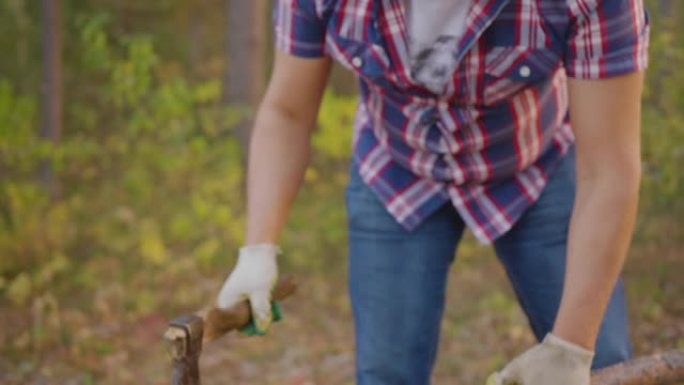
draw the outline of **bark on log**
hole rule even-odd
[[[592,376],[592,385],[679,385],[684,384],[684,350],[675,350],[670,352],[639,358],[603,369],[596,371]]]
[[[60,142],[63,129],[63,64],[62,41],[61,10],[61,0],[42,0],[42,35],[43,57],[42,114],[40,133],[41,137],[56,145]],[[40,169],[40,177],[42,182],[48,190],[53,200],[59,195],[59,186],[51,161],[46,159],[41,162]]]
[[[246,301],[241,303],[230,309],[221,309],[214,307],[206,308],[196,313],[196,315],[204,319],[203,345],[221,337],[229,332],[240,328],[247,324],[250,320],[250,308]],[[286,276],[280,279],[273,291],[272,298],[276,301],[281,301],[294,293],[297,286],[293,278]]]

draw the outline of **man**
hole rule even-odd
[[[631,354],[622,284],[619,278],[634,224],[640,176],[639,131],[642,74],[647,62],[648,19],[641,0],[281,0],[276,4],[275,23],[277,50],[272,78],[256,119],[249,160],[247,237],[235,268],[219,294],[218,305],[227,306],[248,297],[259,329],[266,330],[270,321],[269,292],[277,276],[277,239],[308,162],[309,140],[333,57],[358,75],[360,90],[350,182],[346,192],[350,237],[349,282],[355,322],[357,380],[359,384],[428,384],[437,348],[447,273],[465,226],[483,243],[493,243],[539,343],[490,378],[493,383],[535,385],[589,385],[590,370],[628,359]]]

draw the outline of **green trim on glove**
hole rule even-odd
[[[262,336],[266,334],[267,330],[262,330],[257,327],[253,316],[252,315],[248,324],[238,330],[240,333],[246,336]],[[276,322],[282,320],[282,312],[279,303],[275,301],[271,301],[271,313],[272,321]]]

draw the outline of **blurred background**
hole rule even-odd
[[[269,0],[1,0],[0,5],[0,369],[0,384],[169,384],[170,366],[161,338],[168,319],[211,303],[235,260],[244,229],[244,158],[250,119],[267,80],[272,55]],[[284,304],[285,317],[264,339],[231,336],[205,348],[201,364],[206,384],[353,384],[353,338],[350,307],[346,294],[346,225],[343,200],[350,151],[356,87],[350,75],[336,69],[326,93],[313,143],[314,157],[282,241],[281,271],[297,275],[302,287],[295,298]],[[651,62],[644,99],[643,130],[644,175],[638,228],[625,273],[636,353],[643,354],[684,346],[684,79],[684,3],[677,0],[648,0],[652,22]],[[436,383],[481,384],[487,373],[534,342],[504,275],[491,251],[467,236],[452,272],[440,354],[434,378]]]

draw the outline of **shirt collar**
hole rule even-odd
[[[410,83],[410,62],[408,30],[405,4],[405,0],[382,0],[373,2],[373,20],[379,22],[370,27],[379,29],[373,36],[381,37],[387,50],[391,61],[394,65],[402,82]],[[510,0],[473,0],[466,21],[468,25],[457,46],[456,54],[455,66],[459,63],[467,51],[477,42],[480,37],[496,18]]]

